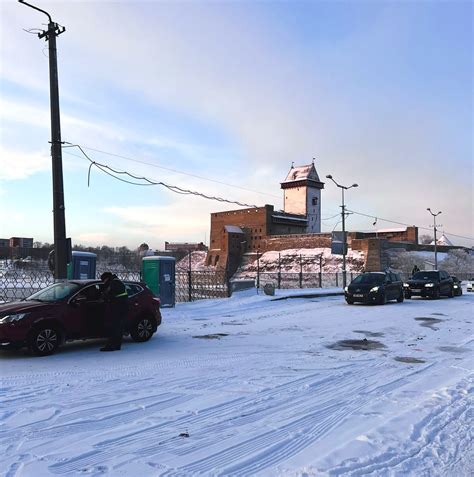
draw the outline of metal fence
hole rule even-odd
[[[228,297],[230,294],[228,281],[224,271],[189,271],[176,270],[175,293],[176,302],[186,302],[203,299]],[[313,273],[260,272],[253,274],[248,274],[246,278],[255,280],[255,286],[262,287],[267,283],[272,283],[276,288],[285,289],[342,287],[342,272],[334,273]],[[0,302],[6,302],[22,299],[55,282],[50,271],[46,271],[15,269],[0,271]],[[102,269],[97,268],[97,279],[105,271],[110,271],[118,276],[121,280],[132,281],[141,281],[140,271]],[[358,272],[347,272],[347,284],[361,273]],[[463,281],[472,278],[474,274],[460,274],[456,276]],[[400,274],[403,281],[410,278],[410,274]]]
[[[308,288],[319,288],[342,287],[343,280],[343,276],[342,272],[333,272],[335,273],[321,272],[312,273],[304,272],[295,273],[283,272],[259,272],[254,277],[257,287],[262,287],[268,283],[272,283],[276,288],[281,289]],[[346,272],[347,283],[360,274],[359,272]]]
[[[204,299],[225,297],[229,296],[228,285],[224,272],[194,271],[177,271],[175,279],[176,286],[175,295],[177,302],[184,302]],[[23,299],[45,287],[54,283],[53,275],[48,271],[26,270],[11,269],[6,271],[0,272],[0,302],[6,302]],[[141,281],[141,275],[140,271],[135,271],[103,269],[98,268],[96,276],[98,279],[104,271],[110,271],[118,276],[121,280],[130,281]]]

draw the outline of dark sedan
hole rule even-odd
[[[417,272],[404,284],[405,294],[405,298],[409,299],[414,296],[427,297],[436,299],[443,295],[453,298],[455,293],[453,280],[446,271],[430,270],[432,271],[421,271]]]
[[[35,354],[44,356],[54,353],[60,344],[72,340],[107,337],[109,326],[106,304],[102,298],[100,280],[72,280],[54,284],[32,295],[24,300],[0,305],[0,347],[19,348],[26,346]],[[160,302],[147,287],[144,283],[134,282],[124,282],[129,300],[129,311],[125,327],[125,333],[130,335],[134,341],[141,342],[149,340],[156,331],[161,322]]]
[[[399,276],[392,272],[369,272],[358,276],[345,288],[345,299],[348,304],[352,304],[356,302],[376,304],[384,304],[391,300],[397,300],[397,302],[403,302],[404,298],[403,288],[403,284]]]

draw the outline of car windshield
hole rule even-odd
[[[30,301],[53,302],[59,301],[69,296],[81,287],[77,284],[65,282],[57,283],[50,286],[35,293],[26,299],[26,300]]]
[[[440,277],[439,276],[438,272],[432,271],[422,271],[415,273],[412,278],[418,280],[436,280]]]
[[[352,282],[354,284],[374,284],[378,285],[383,284],[385,279],[385,275],[381,274],[364,274],[355,278]]]

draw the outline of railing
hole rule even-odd
[[[281,272],[260,272],[251,277],[255,279],[257,286],[262,287],[267,283],[272,283],[277,289],[308,288],[319,288],[342,287],[343,280],[343,276],[342,272],[314,272],[301,272],[297,273]],[[347,272],[347,283],[360,274],[357,272]]]
[[[175,281],[176,285],[175,292],[175,297],[177,302],[183,302],[203,299],[229,297],[228,286],[224,272],[204,271],[176,271]],[[0,272],[0,302],[6,302],[23,299],[55,282],[50,271],[19,270],[13,269]],[[121,280],[132,281],[141,281],[141,275],[140,271],[129,271],[98,268],[96,276],[98,279],[104,271],[109,271],[117,275]]]
[[[175,294],[176,302],[186,302],[203,299],[229,297],[229,289],[227,279],[224,271],[187,271],[177,270],[175,278]],[[46,271],[15,269],[0,270],[0,302],[6,302],[23,299],[54,282],[51,272]],[[294,288],[319,288],[342,287],[342,272],[332,273],[313,273],[260,272],[253,274],[248,273],[244,278],[254,279],[256,286],[262,287],[267,283],[272,283],[277,288],[285,289]],[[139,271],[115,270],[97,268],[97,279],[105,271],[110,271],[118,276],[121,280],[134,281],[141,281],[141,275]],[[468,280],[474,277],[474,273],[460,273],[454,276],[463,281]],[[361,273],[355,272],[347,272],[347,284]],[[411,278],[411,274],[400,274],[403,281]]]

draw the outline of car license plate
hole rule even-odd
[[[362,294],[354,294],[353,296],[357,298],[361,298],[365,296]]]
[[[413,289],[410,291],[415,292],[421,292],[421,289]]]

